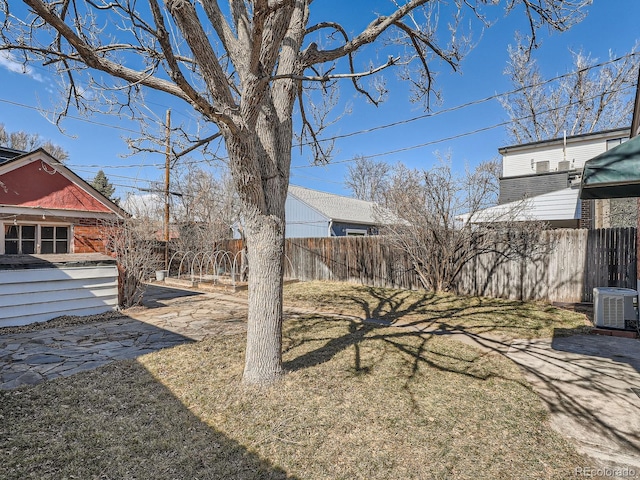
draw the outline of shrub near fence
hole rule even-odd
[[[526,300],[539,300],[557,302],[593,302],[592,291],[595,286],[610,286],[636,288],[636,228],[586,230],[566,229],[544,231],[540,240],[546,247],[537,251],[532,247],[528,255],[506,258],[499,253],[484,253],[468,263],[457,279],[456,292],[462,294]],[[305,281],[318,280],[346,281],[375,286],[410,289],[420,289],[421,284],[407,256],[402,251],[392,247],[384,236],[347,237],[287,239],[285,246],[285,275]],[[234,240],[217,246],[222,249],[237,253],[242,247],[242,241]]]

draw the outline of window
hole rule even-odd
[[[41,254],[64,253],[68,253],[68,226],[41,226]]]
[[[21,250],[23,254],[32,254],[36,253],[36,225],[21,225]]]
[[[5,225],[5,254],[34,254],[36,251],[36,225]]]
[[[622,138],[607,140],[606,145],[606,147],[607,151],[619,145],[620,145],[628,140],[628,138],[624,137],[626,138]]]
[[[348,236],[366,236],[368,232],[367,229],[348,228],[346,229],[345,230],[345,235]]]
[[[4,254],[52,254],[56,253],[60,254],[69,252],[69,238],[70,226],[49,226],[35,225],[13,224],[6,224],[4,227]]]
[[[5,225],[5,254],[19,254],[19,227],[15,225]]]

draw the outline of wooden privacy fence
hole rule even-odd
[[[498,252],[482,253],[465,266],[456,281],[455,292],[463,294],[526,300],[540,300],[554,302],[593,302],[593,287],[608,286],[636,288],[636,229],[632,228],[591,230],[562,229],[542,232],[539,246],[532,246],[527,255],[506,257]],[[285,247],[285,268],[286,276],[305,281],[318,280],[331,280],[361,283],[367,285],[419,290],[422,286],[407,255],[392,246],[384,236],[366,237],[347,237],[287,239]],[[217,247],[235,252],[242,248],[242,241],[228,241]]]
[[[458,279],[457,288],[459,293],[484,296],[528,300],[543,300],[553,302],[593,302],[593,287],[610,286],[636,289],[636,230],[632,228],[617,229],[584,230],[567,229],[543,231],[540,240],[539,252],[517,258],[506,259],[498,253],[480,255],[466,265]]]
[[[296,278],[302,281],[328,280],[354,282],[368,285],[407,289],[419,289],[421,285],[408,258],[403,252],[393,249],[387,240],[380,236],[354,236],[348,237],[313,238],[294,238],[285,240],[285,277]],[[236,253],[242,248],[242,240],[230,240],[216,245],[216,248]]]

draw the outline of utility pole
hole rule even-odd
[[[169,204],[170,172],[170,156],[171,151],[170,144],[170,110],[167,110],[166,115],[166,144],[165,175],[165,185],[164,194],[165,198],[164,213],[164,234],[165,250],[164,254],[165,260],[165,270],[167,270],[169,266],[169,242],[170,238],[169,227],[169,221],[170,217],[169,210]]]

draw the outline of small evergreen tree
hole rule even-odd
[[[115,192],[115,188],[109,181],[106,175],[103,170],[99,170],[96,175],[92,181],[91,184],[96,190],[109,199],[115,203],[119,204],[120,199],[112,196]]]

